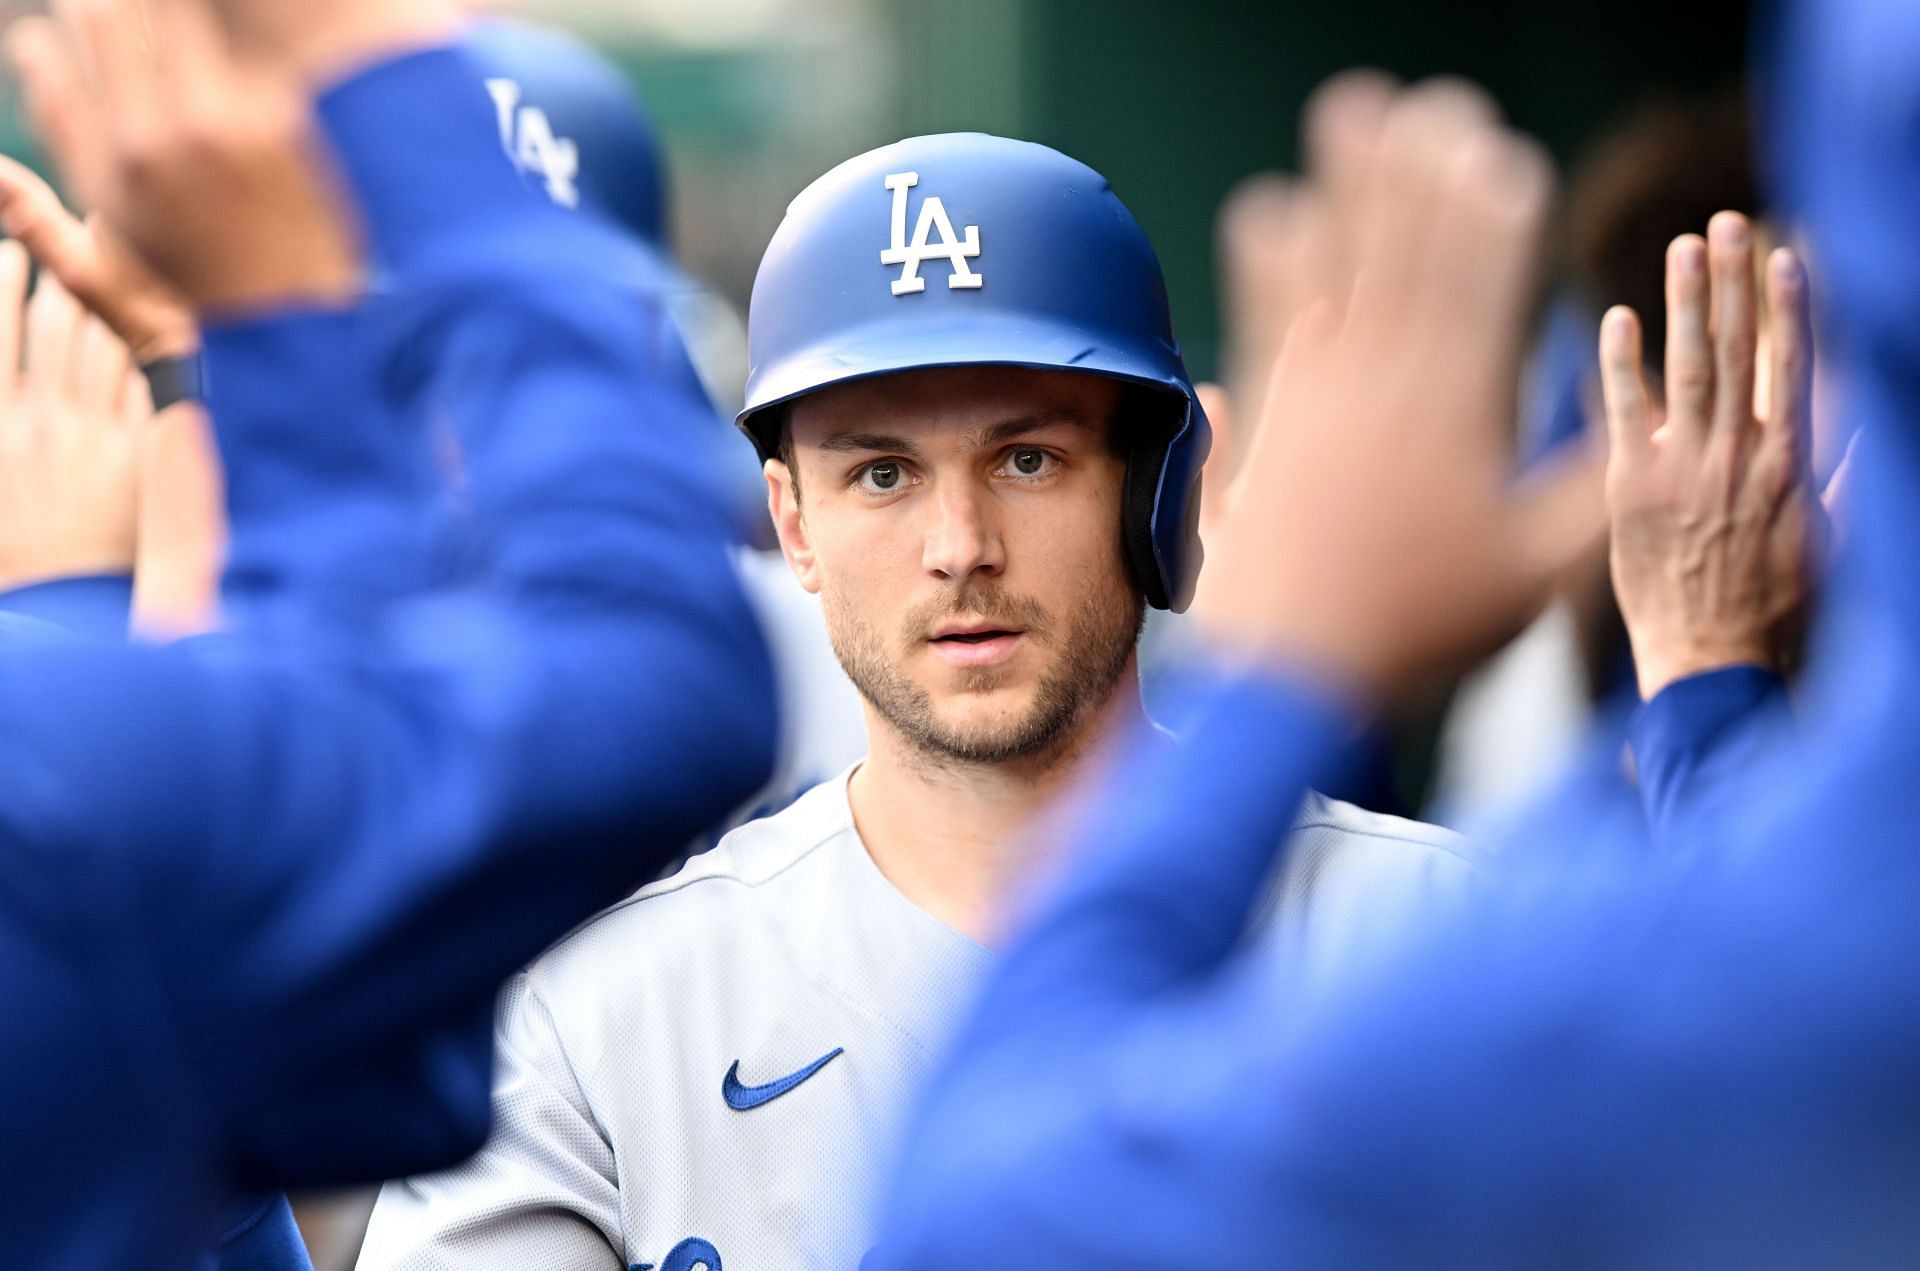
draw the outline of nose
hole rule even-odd
[[[957,481],[935,491],[930,501],[933,519],[927,529],[923,553],[923,566],[933,575],[946,581],[965,582],[975,574],[998,575],[1005,567],[1004,541],[994,518],[991,497]]]

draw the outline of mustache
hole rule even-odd
[[[928,631],[943,619],[955,616],[968,616],[991,624],[1024,630],[1036,638],[1044,640],[1051,625],[1046,611],[1035,599],[1009,592],[994,583],[970,583],[950,593],[930,599],[909,611],[903,628],[910,645],[924,639]]]

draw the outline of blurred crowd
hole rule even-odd
[[[440,0],[61,0],[7,32],[6,57],[52,171],[0,163],[0,972],[8,1266],[267,1268],[1177,1267],[1909,1267],[1920,1255],[1920,1123],[1905,1120],[1920,1037],[1911,768],[1920,700],[1919,473],[1920,18],[1868,0],[1781,5],[1752,90],[1644,104],[1562,174],[1472,83],[1341,73],[1302,107],[1300,171],[1250,176],[1217,213],[1225,357],[1218,383],[1189,375],[1152,244],[1101,175],[1047,146],[972,132],[916,137],[848,158],[794,195],[741,312],[675,261],[664,150],[626,77],[571,35]]]

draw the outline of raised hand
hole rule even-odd
[[[0,371],[0,590],[74,575],[131,574],[135,555],[139,426],[150,414],[143,383],[124,344],[81,306],[51,275],[43,274],[31,301],[22,307],[28,258],[18,243],[0,243]]]
[[[70,186],[160,280],[201,313],[243,312],[303,302],[336,303],[358,294],[363,275],[356,233],[314,130],[307,88],[295,70],[267,55],[238,52],[205,0],[56,0],[57,22],[22,18],[9,34],[9,50],[23,80],[31,116]]]
[[[1631,639],[1642,696],[1649,699],[1677,678],[1733,665],[1778,666],[1782,632],[1802,611],[1808,598],[1813,545],[1819,514],[1805,456],[1813,381],[1806,275],[1793,251],[1773,251],[1765,270],[1765,337],[1762,341],[1752,228],[1737,212],[1716,215],[1705,238],[1687,234],[1671,244],[1666,263],[1668,321],[1664,411],[1644,382],[1639,316],[1626,306],[1613,309],[1602,322],[1601,359],[1612,452],[1607,481],[1614,585]],[[1756,397],[1756,368],[1765,371],[1764,391]]]
[[[86,307],[108,324],[142,364],[158,359],[191,355],[199,346],[197,327],[185,301],[155,276],[100,218],[82,222],[66,209],[52,188],[31,169],[0,154],[0,227]]]
[[[1518,492],[1510,488],[1510,452],[1516,385],[1539,240],[1551,192],[1547,162],[1532,144],[1500,127],[1490,100],[1466,85],[1436,82],[1400,92],[1376,76],[1338,80],[1318,96],[1310,111],[1313,164],[1306,193],[1319,213],[1298,223],[1315,300],[1293,324],[1232,500],[1208,549],[1202,619],[1216,644],[1248,656],[1334,675],[1368,696],[1389,696],[1496,647],[1532,615],[1568,566],[1597,543],[1605,522],[1597,466],[1589,460]]]

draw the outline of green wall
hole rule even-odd
[[[1180,330],[1197,373],[1212,373],[1217,329],[1210,251],[1212,212],[1235,181],[1253,171],[1293,161],[1297,109],[1315,84],[1339,68],[1368,63],[1405,76],[1462,73],[1491,87],[1511,117],[1566,160],[1613,115],[1648,91],[1711,87],[1737,76],[1746,52],[1746,4],[1717,0],[1680,4],[1630,0],[1587,6],[1500,1],[1464,6],[1366,0],[1334,4],[1253,3],[1237,0],[892,0],[904,55],[899,89],[903,133],[985,126],[1053,144],[1103,171],[1142,221],[1164,261]]]

